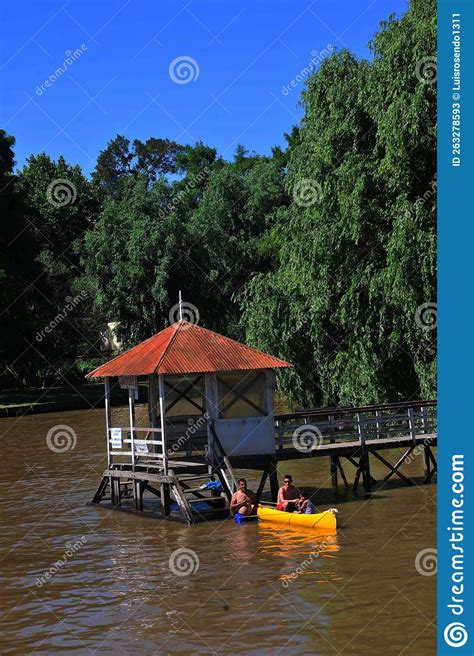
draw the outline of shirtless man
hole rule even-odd
[[[277,504],[277,509],[292,512],[297,508],[295,502],[300,496],[300,491],[293,484],[291,475],[284,475],[283,484],[278,491]]]
[[[246,515],[251,514],[255,503],[255,494],[251,491],[247,489],[247,483],[245,479],[241,478],[238,482],[239,489],[234,493],[231,499],[230,506],[231,512]]]

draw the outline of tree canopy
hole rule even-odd
[[[304,114],[299,125],[290,126],[286,148],[274,147],[270,156],[260,156],[239,145],[231,162],[220,158],[216,149],[203,143],[179,144],[167,138],[151,137],[144,142],[117,134],[99,155],[91,179],[61,157],[56,162],[43,153],[30,157],[21,171],[14,172],[13,138],[0,131],[0,199],[3,221],[0,272],[2,385],[56,383],[62,378],[81,378],[85,370],[102,359],[98,337],[108,322],[118,321],[124,345],[132,345],[168,325],[179,292],[198,309],[201,324],[290,361],[296,368],[278,375],[279,388],[295,401],[314,404],[367,403],[431,397],[436,393],[436,351],[434,323],[436,294],[436,86],[420,74],[420,64],[436,51],[436,8],[433,0],[413,0],[405,15],[384,20],[370,44],[371,59],[360,59],[345,49],[333,52],[307,80],[300,99]],[[431,321],[419,319],[427,307]]]

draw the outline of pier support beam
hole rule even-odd
[[[277,464],[276,460],[271,460],[269,463],[269,473],[271,493],[272,503],[277,501],[279,486],[277,468]]]
[[[169,516],[171,511],[170,508],[170,485],[166,483],[162,483],[160,487],[161,507],[161,513],[164,518]]]

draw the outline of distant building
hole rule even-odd
[[[114,354],[120,352],[122,348],[122,343],[119,339],[118,334],[121,323],[117,321],[113,321],[108,323],[106,329],[100,333],[100,349],[102,352]]]

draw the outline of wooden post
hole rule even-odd
[[[376,410],[375,413],[377,419],[376,424],[376,430],[377,438],[379,439],[381,436],[381,424],[380,420],[381,416],[381,412],[380,410]]]
[[[120,507],[121,503],[121,495],[120,482],[120,478],[111,476],[110,479],[111,496],[112,506],[115,507]]]
[[[107,455],[108,469],[110,469],[112,465],[112,460],[110,444],[111,415],[110,394],[110,384],[109,377],[105,377],[104,381],[105,403],[106,432],[107,438]]]
[[[135,456],[134,433],[135,418],[134,399],[134,390],[131,388],[129,388],[129,415],[130,427],[131,445],[132,471],[135,471]]]
[[[412,440],[413,445],[415,448],[416,444],[416,430],[413,411],[412,407],[408,408],[408,421],[409,429]]]
[[[169,516],[171,511],[170,508],[170,486],[167,482],[160,485],[161,508],[161,512],[163,517]]]
[[[272,503],[277,501],[278,492],[279,488],[277,466],[277,461],[273,458],[269,463],[269,473],[271,493]]]
[[[431,477],[431,464],[429,454],[430,449],[425,440],[423,447],[424,476],[425,476],[424,482],[428,482]],[[427,434],[426,420],[426,416],[425,407],[421,406],[420,410],[421,416],[422,430],[423,434]]]
[[[359,439],[361,446],[361,458],[360,467],[362,471],[363,483],[365,492],[371,492],[371,481],[369,457],[369,453],[366,446],[365,436],[365,432],[364,417],[359,413],[357,413],[358,429],[359,435]]]
[[[256,498],[255,504],[256,506],[259,502],[265,486],[266,481],[270,472],[270,470],[267,465],[267,467],[263,470],[261,479],[255,496]]]
[[[139,511],[143,511],[143,481],[139,480],[133,480],[133,492],[134,498],[135,510]]]
[[[338,484],[338,476],[337,457],[333,456],[330,456],[330,470],[332,485],[335,490],[337,490]],[[330,426],[330,443],[335,443],[334,432],[334,416],[329,414],[328,419]]]
[[[207,444],[208,466],[208,473],[212,474],[213,469],[212,464],[215,460],[213,432],[212,431],[213,422],[218,419],[218,396],[216,375],[211,373],[205,373],[205,402],[207,417]]]
[[[281,421],[276,419],[275,423],[276,439],[276,447],[279,451],[283,449],[283,425]]]
[[[158,428],[157,403],[157,380],[155,375],[148,375],[148,409],[150,425],[153,428]],[[155,453],[159,453],[159,445],[153,445],[152,451]],[[153,440],[157,440],[157,434],[153,432],[152,437]],[[162,439],[162,435],[160,435],[160,439]]]
[[[163,457],[163,462],[162,460],[164,474],[166,475],[168,466],[167,464],[168,456],[167,452],[166,435],[166,420],[165,411],[166,413],[165,395],[164,378],[162,374],[158,374],[158,388],[159,402],[161,427],[161,437]]]

